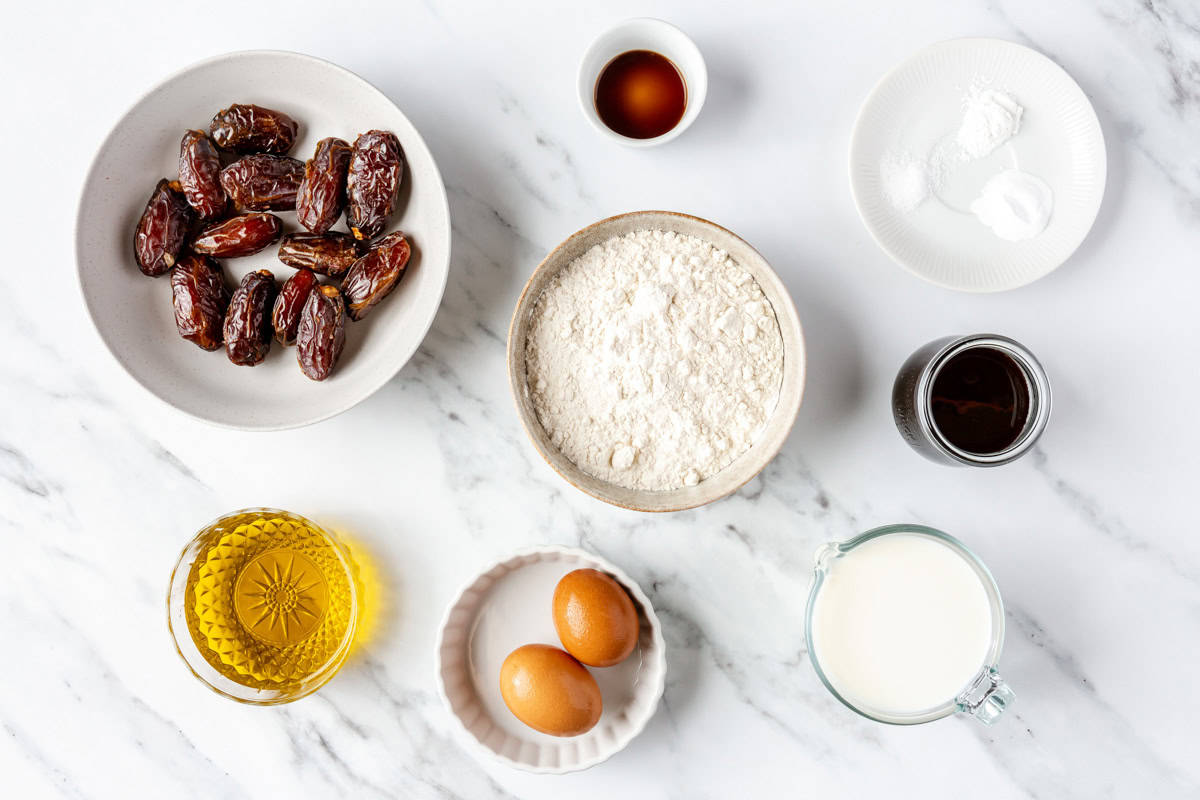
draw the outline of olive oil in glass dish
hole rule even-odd
[[[168,598],[168,623],[177,650],[195,676],[219,694],[244,703],[266,705],[286,703],[308,695],[323,686],[343,664],[354,640],[360,605],[355,566],[346,547],[331,534],[299,515],[277,509],[253,508],[227,514],[202,529],[184,549],[172,573]]]

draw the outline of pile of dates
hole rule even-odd
[[[359,135],[352,145],[338,138],[321,139],[306,163],[287,156],[296,140],[299,124],[285,113],[253,105],[235,104],[217,113],[207,131],[191,130],[184,134],[180,147],[178,181],[159,180],[136,227],[134,248],[141,272],[154,278],[170,272],[175,318],[180,335],[207,351],[223,347],[232,363],[251,367],[265,360],[274,337],[283,347],[295,344],[301,372],[319,382],[332,374],[344,345],[346,319],[361,320],[394,289],[406,271],[412,248],[402,232],[381,237],[395,206],[404,170],[403,152],[393,132],[374,130]],[[219,259],[245,257],[277,244],[279,261],[295,270],[280,287],[270,270],[251,271],[231,292]],[[285,233],[279,211],[294,211],[302,232]],[[331,231],[345,211],[349,233]]]

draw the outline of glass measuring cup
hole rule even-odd
[[[985,565],[956,538],[927,526],[903,524],[876,528],[846,541],[825,543],[816,551],[814,580],[808,601],[805,624],[809,657],[821,681],[838,700],[857,713],[880,722],[902,725],[924,723],[960,712],[991,725],[1016,696],[995,670],[1004,637],[1004,610],[998,587]],[[899,609],[911,610],[922,607],[950,615],[951,621],[962,623],[973,607],[976,630],[955,630],[952,624],[945,628],[947,651],[935,656],[929,640],[941,633],[932,620],[924,629],[887,619]],[[906,688],[898,684],[912,675],[939,671],[943,655],[953,667],[942,674],[938,682],[913,690],[914,705],[899,701],[875,702],[869,697],[901,696]],[[879,656],[877,642],[867,641],[881,620],[887,625],[883,639],[896,639],[890,653]],[[953,598],[955,588],[960,589],[961,598]]]

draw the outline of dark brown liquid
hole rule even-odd
[[[1030,408],[1030,391],[1024,371],[1015,360],[1000,350],[979,346],[954,355],[941,367],[934,379],[931,396],[933,423],[945,440],[964,451],[982,455],[1002,452],[1014,444],[1025,430]]]
[[[595,88],[595,107],[600,118],[607,126],[617,133],[630,138],[647,139],[665,134],[677,125],[683,116],[687,102],[685,81],[673,62],[658,53],[645,50],[634,50],[620,54],[607,64],[601,72]]]

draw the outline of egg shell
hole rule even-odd
[[[518,648],[507,656],[500,669],[500,688],[503,699],[511,712],[525,725],[548,735],[566,737],[583,734],[595,726],[602,713],[602,696],[594,677],[572,656],[559,648],[542,644],[529,644]]]
[[[621,584],[604,572],[593,569],[579,569],[566,574],[557,584],[553,598],[553,619],[557,633],[566,651],[584,664],[596,667],[615,666],[629,656],[637,645],[639,634],[639,623],[637,611],[629,595]]]

